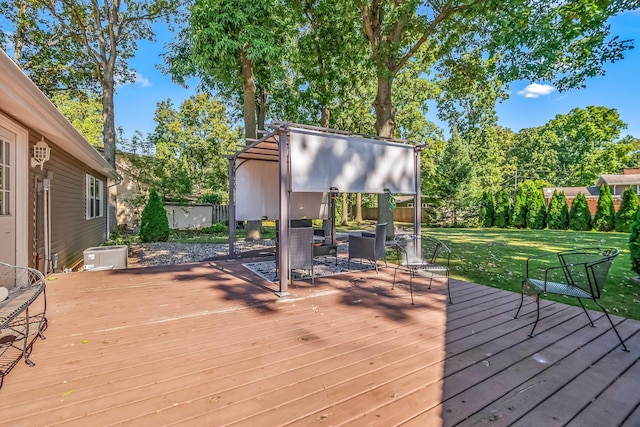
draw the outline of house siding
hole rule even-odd
[[[86,173],[104,181],[106,190],[107,178],[98,173],[69,155],[52,142],[47,141],[51,149],[51,159],[44,164],[44,169],[31,168],[29,186],[30,190],[29,205],[32,209],[29,240],[33,249],[32,266],[44,271],[45,253],[44,246],[44,202],[45,194],[41,183],[47,176],[47,171],[53,172],[50,189],[51,197],[51,253],[58,256],[56,271],[61,271],[65,268],[72,268],[82,261],[84,249],[103,243],[106,239],[106,196],[103,196],[103,216],[89,220],[86,219]],[[34,145],[41,137],[30,132],[30,153]]]

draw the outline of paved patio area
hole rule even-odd
[[[9,373],[0,392],[0,425],[15,426],[75,425],[84,426],[123,424],[139,426],[179,425],[192,426],[244,425],[249,426],[303,425],[393,426],[516,425],[640,426],[640,322],[613,317],[632,352],[623,352],[605,317],[594,312],[597,328],[592,328],[579,308],[546,301],[535,338],[526,336],[534,320],[531,302],[520,319],[512,320],[520,295],[452,279],[452,306],[446,303],[446,288],[440,281],[429,291],[423,282],[418,288],[415,306],[410,304],[407,276],[402,272],[400,286],[391,291],[393,269],[358,272],[293,283],[288,299],[274,296],[275,286],[250,272],[238,262],[218,261],[167,267],[57,274],[48,280],[48,339],[36,342],[31,357],[37,366],[30,368],[21,362]]]

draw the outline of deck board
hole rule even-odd
[[[288,298],[277,298],[274,285],[252,274],[238,262],[217,261],[176,266],[53,275],[48,282],[48,327],[45,341],[36,340],[31,358],[37,366],[16,365],[0,391],[0,426],[65,425],[74,426],[126,424],[140,426],[179,425],[341,425],[358,426],[493,425],[602,425],[603,420],[634,427],[640,417],[640,360],[640,322],[613,317],[632,352],[621,352],[619,342],[602,313],[591,313],[598,327],[590,328],[580,308],[542,300],[541,317],[534,339],[527,336],[533,324],[535,305],[527,298],[519,319],[513,320],[521,295],[451,279],[452,304],[448,304],[445,281],[436,279],[429,291],[427,279],[414,279],[415,305],[410,302],[408,278],[401,274],[392,290],[393,268],[318,278],[314,282],[293,282]]]

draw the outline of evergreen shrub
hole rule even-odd
[[[494,226],[501,228],[506,228],[509,224],[509,220],[510,202],[508,193],[508,189],[502,189],[496,196],[496,201],[494,211]]]
[[[598,199],[597,208],[593,224],[593,227],[598,231],[606,232],[614,230],[614,217],[615,215],[613,199],[609,186],[602,184],[600,190],[600,194]]]
[[[488,191],[483,193],[481,202],[480,217],[481,225],[487,228],[492,226],[494,222],[494,199],[492,194]]]
[[[555,190],[548,208],[547,217],[547,225],[549,229],[560,230],[566,230],[569,225],[569,213],[566,198],[564,192],[557,192]]]
[[[640,210],[638,210],[634,221],[631,226],[630,232],[630,236],[629,247],[631,259],[631,267],[634,272],[640,274]]]
[[[622,232],[630,232],[638,210],[639,205],[638,198],[635,191],[630,187],[624,191],[621,204],[619,209],[615,216],[614,224],[615,226],[615,231]]]
[[[140,236],[140,240],[143,242],[163,242],[168,240],[170,232],[167,215],[160,198],[155,190],[151,190],[148,201],[141,215]]]
[[[591,216],[585,195],[581,193],[574,198],[569,215],[569,229],[577,231],[587,231],[591,230]]]
[[[543,229],[546,224],[546,207],[544,203],[544,197],[541,190],[534,190],[528,198],[528,204],[526,218],[526,227],[532,229]]]

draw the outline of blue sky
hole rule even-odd
[[[628,129],[622,134],[640,137],[640,10],[626,13],[611,19],[612,34],[619,35],[621,39],[634,39],[636,48],[627,52],[623,60],[606,66],[606,75],[587,80],[587,88],[567,91],[561,93],[546,82],[517,81],[510,84],[510,99],[497,106],[499,124],[517,131],[523,128],[541,126],[559,114],[566,114],[572,109],[578,107],[582,108],[591,105],[617,109],[621,119],[628,124]],[[162,74],[156,67],[162,63],[161,55],[164,50],[164,43],[169,42],[172,36],[161,26],[158,30],[158,39],[156,43],[140,42],[137,56],[129,63],[138,73],[138,80],[133,84],[128,84],[117,89],[115,101],[116,126],[125,128],[125,136],[131,137],[136,129],[144,134],[152,132],[155,127],[153,116],[158,102],[170,98],[176,107],[195,92],[195,86],[186,89],[171,82],[170,78]],[[427,118],[437,122],[435,111],[430,111]]]

